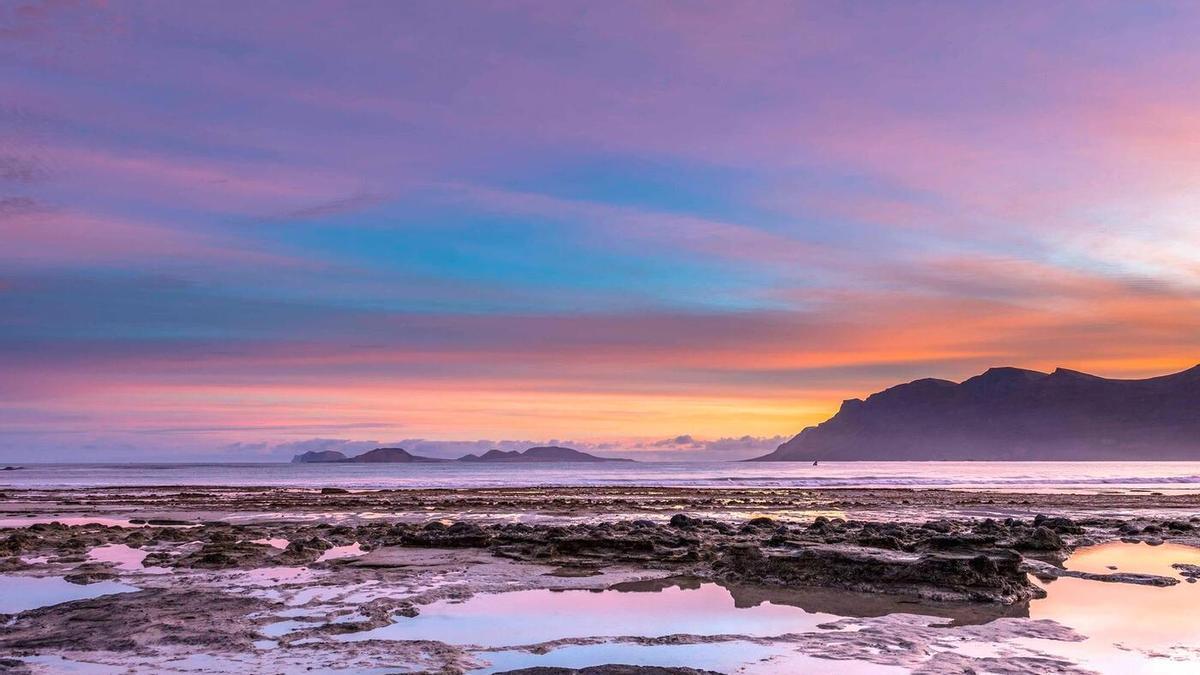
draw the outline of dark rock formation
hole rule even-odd
[[[177,647],[181,644],[240,649],[249,649],[256,634],[245,629],[244,619],[249,614],[269,608],[271,604],[248,596],[198,591],[190,588],[146,590],[58,604],[25,612],[13,618],[0,635],[0,654],[27,650],[40,651],[145,651],[152,646]]]
[[[1200,365],[1184,372],[1142,380],[1113,380],[1059,368],[1050,374],[1014,368],[996,368],[957,384],[946,380],[924,379],[893,387],[866,398],[846,400],[837,414],[822,424],[807,428],[770,454],[750,461],[882,460],[1133,460],[1200,459]]]
[[[1029,582],[1021,568],[1022,557],[1015,552],[999,549],[982,552],[915,554],[871,548],[840,545],[816,545],[795,549],[765,549],[750,545],[731,547],[719,563],[719,571],[723,576],[743,582],[806,586],[836,587],[859,591],[906,595],[942,601],[982,601],[1009,604],[1044,596],[1046,592]]]
[[[1063,577],[1069,577],[1087,580],[1114,583],[1121,583],[1161,587],[1169,587],[1179,583],[1178,579],[1159,575],[1125,572],[1103,573],[1093,573],[1066,569],[1034,559],[1027,559],[1022,562],[1021,568],[1044,580],[1051,580]]]
[[[1171,567],[1177,570],[1179,575],[1184,577],[1190,582],[1194,582],[1198,579],[1200,579],[1200,565],[1184,563],[1174,563]]]
[[[482,455],[469,454],[462,457],[457,461],[470,462],[503,462],[524,463],[547,462],[630,462],[635,460],[628,459],[600,457],[569,448],[556,446],[531,447],[524,451],[504,451],[496,449],[490,450]]]

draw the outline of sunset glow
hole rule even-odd
[[[355,3],[353,16],[334,2],[67,3],[27,1],[0,6],[0,460],[279,458],[315,438],[339,442],[562,440],[589,447],[725,458],[715,441],[749,438],[727,452],[747,457],[834,413],[842,401],[923,376],[960,380],[999,364],[1050,371],[1059,365],[1111,377],[1143,377],[1182,370],[1200,363],[1200,8],[1186,3],[1093,3],[1087,11],[1045,3],[756,3],[752,13],[726,3],[457,3]]]

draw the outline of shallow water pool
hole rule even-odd
[[[1076,630],[1087,637],[1083,642],[1042,644],[1035,645],[1048,652],[1065,656],[1089,668],[1106,673],[1200,673],[1200,623],[1195,620],[1200,601],[1200,583],[1186,583],[1171,565],[1175,563],[1200,564],[1200,548],[1169,544],[1153,546],[1142,543],[1114,542],[1080,549],[1064,564],[1067,569],[1103,574],[1125,572],[1162,575],[1180,579],[1180,584],[1164,587],[1063,578],[1041,584],[1047,589],[1047,597],[1030,603],[1030,617],[1037,619],[1051,619]]]
[[[521,646],[574,637],[660,636],[681,633],[696,635],[734,634],[762,637],[817,629],[817,625],[840,617],[831,614],[807,612],[799,608],[766,602],[752,607],[738,608],[730,591],[716,583],[706,583],[650,589],[658,592],[609,590],[599,591],[572,590],[568,591],[532,590],[474,596],[464,602],[439,601],[422,607],[418,616],[399,618],[395,623],[376,629],[340,637],[347,642],[375,639],[406,640],[430,640],[487,647]]]
[[[87,599],[121,593],[135,592],[141,589],[112,581],[106,581],[85,585],[72,584],[61,577],[34,577],[11,575],[0,575],[0,613],[12,614],[71,601]]]

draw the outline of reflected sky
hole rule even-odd
[[[1030,617],[1051,619],[1076,629],[1090,639],[1083,642],[1043,644],[1038,646],[1057,654],[1070,655],[1103,672],[1119,673],[1138,672],[1196,672],[1200,667],[1200,624],[1195,621],[1196,608],[1200,606],[1200,584],[1181,583],[1171,587],[1160,587],[1093,581],[1066,577],[1044,583],[1048,596],[1030,603]],[[1099,573],[1113,573],[1109,566],[1116,566],[1119,571],[1155,574],[1179,578],[1171,563],[1200,563],[1200,548],[1168,544],[1157,546],[1114,542],[1078,550],[1067,562],[1068,569]]]

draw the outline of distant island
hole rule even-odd
[[[994,368],[960,383],[938,379],[923,379],[896,386],[862,399],[845,400],[837,414],[821,424],[807,428],[769,454],[746,461],[901,460],[1200,460],[1200,365],[1183,372],[1141,380],[1109,379],[1061,368],[1049,373],[1009,367]]]
[[[431,463],[454,462],[493,463],[542,463],[559,462],[582,463],[633,462],[633,459],[599,457],[570,448],[555,446],[530,447],[523,451],[504,451],[496,449],[490,450],[482,455],[469,454],[454,460],[414,455],[401,448],[378,448],[350,458],[338,451],[321,451],[307,452],[293,456],[292,463]]]
[[[624,458],[608,458],[600,457],[569,448],[556,446],[541,446],[528,448],[524,451],[503,451],[496,449],[490,450],[482,455],[467,454],[456,461],[467,462],[525,463],[548,462],[564,462],[585,463],[608,462],[631,462],[635,460]]]

